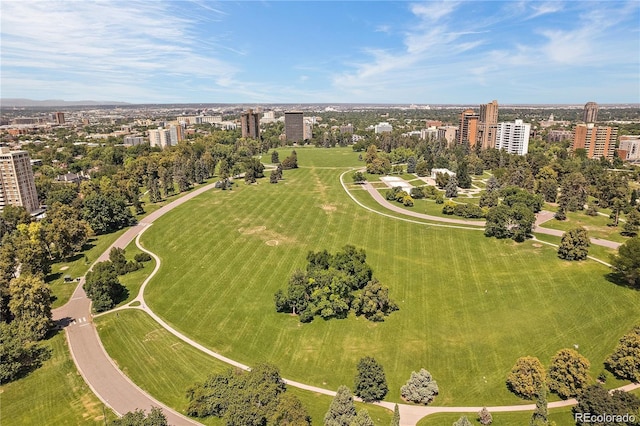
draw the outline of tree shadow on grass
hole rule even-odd
[[[630,283],[628,279],[620,272],[611,272],[604,275],[605,279],[610,282],[618,286],[638,291],[640,287],[634,283]]]
[[[50,283],[57,280],[63,276],[62,272],[58,272],[56,273],[52,273],[46,276],[44,281],[47,283]]]

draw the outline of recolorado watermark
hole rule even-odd
[[[624,414],[609,414],[605,413],[601,414],[595,414],[586,412],[584,413],[574,413],[574,419],[576,422],[580,422],[584,424],[593,423],[609,424],[614,423],[635,423],[636,419],[635,415],[630,413]]]

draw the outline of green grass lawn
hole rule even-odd
[[[135,299],[143,282],[151,273],[155,267],[155,261],[152,257],[152,260],[143,263],[144,267],[143,268],[118,277],[119,281],[126,287],[129,293],[127,298],[119,303],[117,306],[121,306]],[[134,240],[125,248],[125,253],[127,260],[134,260],[135,255],[139,253],[143,253],[136,245]]]
[[[77,371],[69,353],[64,334],[60,332],[43,343],[52,349],[52,354],[50,359],[44,362],[43,366],[23,378],[0,387],[1,401],[0,422],[3,426],[18,425],[58,425],[103,424],[105,413],[108,420],[115,419],[115,414],[108,408],[104,408],[103,404],[91,391]]]
[[[119,311],[118,316],[110,314],[96,318],[97,328],[107,351],[124,373],[143,389],[161,401],[184,414],[187,405],[186,390],[196,382],[205,380],[209,375],[224,372],[230,367],[186,344],[162,328],[145,313],[135,310]],[[287,392],[291,392],[300,398],[312,417],[314,425],[323,425],[322,420],[331,402],[331,397],[289,387]],[[390,422],[391,412],[376,406],[358,404],[358,409],[365,407],[378,425],[385,426]],[[217,418],[206,418],[204,424],[219,425],[225,424]]]
[[[569,263],[557,259],[555,249],[486,238],[481,232],[412,224],[379,216],[355,205],[339,184],[339,170],[329,168],[336,157],[340,167],[358,166],[357,154],[345,150],[297,149],[301,170],[285,171],[285,180],[279,184],[239,185],[232,191],[209,191],[160,218],[142,238],[144,245],[161,257],[164,266],[147,289],[146,300],[150,306],[176,328],[214,350],[248,365],[265,360],[280,366],[285,377],[332,389],[352,383],[359,358],[373,355],[385,368],[390,388],[389,400],[399,401],[399,389],[414,369],[428,368],[442,389],[436,405],[498,405],[523,402],[505,390],[504,379],[518,356],[537,355],[546,365],[557,350],[579,344],[581,352],[591,360],[594,376],[602,370],[602,361],[636,321],[640,305],[640,292],[616,286],[603,279],[609,269],[594,262]],[[336,250],[347,243],[364,248],[377,277],[390,288],[390,294],[401,307],[383,323],[372,323],[361,318],[300,323],[296,317],[274,312],[273,293],[284,286],[293,270],[304,267],[308,250]]]
[[[46,280],[50,286],[54,299],[52,306],[54,309],[63,305],[69,300],[78,283],[76,281],[69,283],[64,283],[64,276],[69,275],[74,278],[82,277],[86,273],[90,266],[106,249],[110,245],[126,231],[121,229],[120,231],[91,238],[88,243],[86,250],[65,261],[53,264],[51,268],[51,272]]]
[[[429,199],[420,199],[418,200],[414,200],[414,207],[410,208],[406,208],[417,212],[440,217],[459,219],[464,219],[461,217],[453,215],[447,215],[442,212],[443,204],[437,204],[435,200]],[[463,204],[466,203],[474,204],[478,204],[478,198],[457,197],[453,199],[454,202]],[[465,219],[466,220],[476,221],[481,222],[485,219]]]
[[[477,413],[442,413],[428,416],[418,422],[417,426],[435,426],[450,425],[457,421],[464,414],[474,425],[481,425],[477,418]],[[504,413],[491,413],[493,418],[492,426],[519,426],[528,425],[532,414],[531,412],[508,412]],[[549,420],[556,422],[556,426],[573,426],[575,423],[570,406],[569,408],[553,409],[549,410]]]
[[[610,220],[608,217],[599,215],[597,216],[589,216],[583,211],[577,212],[567,212],[567,220],[563,221],[552,219],[542,224],[544,228],[555,229],[565,231],[581,226],[585,228],[591,237],[610,240],[622,243],[630,238],[620,235],[623,225],[621,221],[618,227],[610,227],[606,225]]]

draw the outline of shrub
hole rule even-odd
[[[402,398],[408,401],[425,405],[431,403],[439,391],[437,383],[432,377],[430,373],[424,369],[422,369],[418,372],[412,372],[410,378],[405,385],[401,387],[401,394]]]
[[[456,203],[452,201],[449,200],[445,202],[442,209],[442,213],[448,215],[452,215],[455,213]]]
[[[134,260],[137,262],[144,262],[151,261],[152,259],[151,255],[145,252],[141,252],[143,253],[139,253],[134,256]]]
[[[414,202],[412,197],[408,195],[404,197],[402,201],[404,206],[411,207],[415,206],[414,205]]]

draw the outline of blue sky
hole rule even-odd
[[[8,98],[122,101],[136,103],[312,103],[481,103],[496,99],[501,103],[640,103],[640,1],[562,1],[418,2],[383,1],[313,2],[279,1],[272,2],[154,1],[64,1],[2,0],[0,7],[1,97]]]

